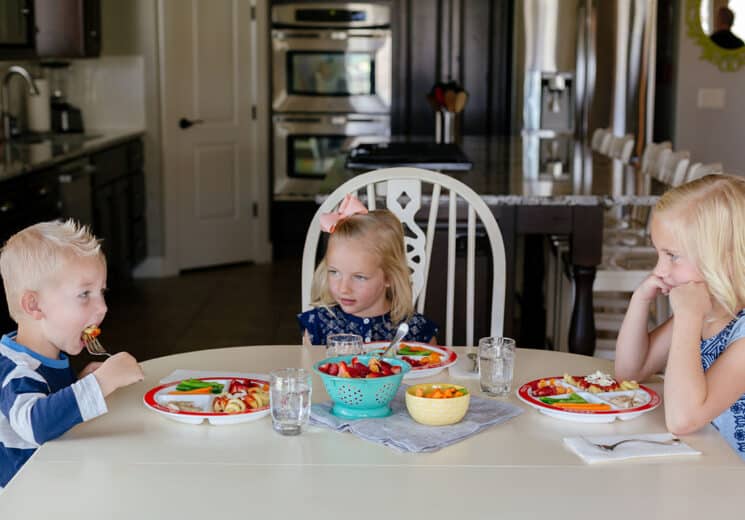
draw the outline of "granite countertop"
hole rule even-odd
[[[2,181],[45,168],[50,166],[93,153],[144,134],[144,129],[102,129],[100,130],[91,130],[83,134],[53,134],[41,139],[37,142],[29,142],[21,140],[0,141],[0,181]]]
[[[595,205],[609,201],[610,186],[606,186],[608,179],[606,175],[597,175],[588,188],[583,186],[581,180],[567,174],[558,178],[543,174],[532,177],[524,172],[522,158],[524,142],[522,136],[463,136],[459,146],[474,166],[468,171],[450,171],[444,172],[461,181],[483,196],[486,202],[491,205]],[[347,180],[363,172],[350,170],[339,164],[324,180],[315,198],[317,202],[324,199],[333,190]],[[432,141],[431,136],[415,136],[411,137],[393,136],[391,142],[413,142]]]

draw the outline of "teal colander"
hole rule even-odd
[[[411,368],[405,361],[393,358],[383,358],[389,364],[401,367],[401,372],[394,375],[376,378],[347,378],[328,375],[318,370],[319,366],[326,363],[337,363],[341,361],[348,363],[355,355],[347,355],[328,358],[314,364],[313,369],[321,378],[328,394],[333,402],[332,413],[339,417],[355,419],[379,417],[384,417],[391,414],[390,402],[395,395],[402,381],[403,377]],[[371,355],[357,355],[358,360],[367,366]]]

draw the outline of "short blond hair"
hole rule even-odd
[[[387,289],[386,296],[391,303],[391,320],[396,323],[410,318],[414,311],[411,281],[411,271],[407,263],[405,251],[403,226],[397,217],[387,209],[372,211],[366,214],[356,214],[340,221],[330,235],[328,247],[336,240],[347,239],[361,240],[371,253],[378,257],[383,271],[390,285]],[[325,257],[319,264],[314,274],[311,292],[311,305],[327,307],[336,304],[328,288],[327,265]]]
[[[10,316],[17,322],[21,315],[20,301],[24,291],[37,291],[54,276],[58,274],[65,262],[79,257],[98,257],[105,266],[105,258],[100,245],[100,241],[93,236],[87,226],[83,226],[71,219],[64,222],[58,221],[42,222],[28,227],[13,235],[6,243],[0,253],[0,273],[2,277]]]
[[[684,254],[693,261],[702,275],[713,298],[733,316],[745,305],[745,178],[729,175],[709,175],[667,191],[655,205],[654,215],[663,218],[683,249]]]

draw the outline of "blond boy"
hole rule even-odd
[[[0,269],[6,294],[9,313],[18,326],[17,332],[6,334],[0,340],[0,488],[5,486],[40,444],[60,436],[78,423],[92,419],[108,411],[104,398],[116,389],[143,380],[142,369],[129,353],[122,352],[109,357],[106,361],[89,363],[77,377],[71,368],[68,356],[79,354],[84,347],[81,337],[84,328],[100,324],[108,310],[103,295],[106,285],[106,262],[99,243],[86,229],[69,220],[40,223],[29,227],[10,237],[0,254]]]

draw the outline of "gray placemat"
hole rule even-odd
[[[405,403],[405,387],[401,386],[391,404],[392,414],[386,418],[363,419],[355,420],[337,417],[331,413],[332,402],[318,403],[311,406],[310,420],[311,424],[322,426],[341,432],[350,432],[364,439],[387,446],[403,452],[432,452],[465,439],[488,427],[504,422],[523,413],[521,408],[505,402],[471,395],[468,411],[463,419],[457,424],[445,426],[428,426],[417,423],[408,414]]]

